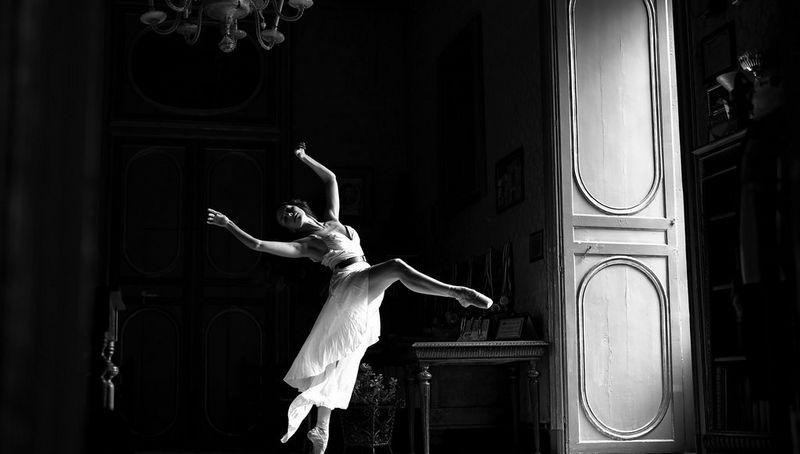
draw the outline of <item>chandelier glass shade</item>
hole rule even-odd
[[[219,49],[227,53],[235,50],[238,40],[247,37],[247,32],[239,28],[239,21],[252,13],[254,17],[256,39],[264,50],[269,50],[286,39],[278,29],[279,20],[291,22],[298,20],[306,9],[314,5],[312,0],[164,0],[165,5],[176,15],[171,23],[167,25],[168,13],[155,9],[154,0],[149,0],[149,10],[140,16],[140,20],[156,33],[164,35],[176,32],[183,36],[188,44],[192,45],[196,43],[202,30],[204,15],[219,22],[221,39],[218,45]],[[284,2],[295,11],[289,14],[283,12]]]

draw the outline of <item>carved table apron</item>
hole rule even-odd
[[[528,363],[529,402],[534,421],[534,453],[539,454],[538,405],[538,381],[539,373],[536,368],[536,362],[544,357],[548,343],[543,341],[520,341],[449,342],[415,342],[411,347],[418,366],[418,372],[415,377],[419,387],[424,454],[430,454],[430,382],[433,377],[429,370],[431,365],[485,365],[519,363]],[[409,425],[410,453],[414,454],[414,407],[411,403],[414,386],[408,386],[409,395],[408,414]],[[514,413],[515,423],[518,416]]]

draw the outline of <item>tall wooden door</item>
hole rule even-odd
[[[269,237],[268,227],[274,205],[275,143],[266,142],[222,143],[218,141],[120,137],[114,149],[117,166],[111,199],[114,216],[111,281],[119,285],[127,309],[121,314],[118,357],[117,406],[136,447],[162,450],[211,448],[240,449],[277,449],[284,409],[280,379],[286,359],[279,354],[287,334],[285,308],[289,290],[272,271],[272,261],[265,255],[251,251],[222,229],[205,225],[207,206],[222,210],[255,237]]]
[[[289,187],[285,166],[289,161],[278,152],[286,140],[284,128],[290,89],[287,73],[289,66],[287,47],[264,53],[251,35],[239,41],[235,52],[223,53],[217,48],[218,34],[203,32],[197,44],[189,47],[179,34],[159,35],[141,24],[139,17],[147,6],[139,2],[117,0],[109,3],[110,39],[107,116],[109,130],[108,165],[108,284],[120,288],[126,308],[121,314],[115,362],[121,370],[116,380],[117,411],[134,448],[161,452],[213,450],[279,452],[288,390],[280,381],[293,345],[289,343],[293,322],[288,307],[287,265],[279,275],[276,259],[248,250],[225,230],[205,225],[207,206],[223,211],[255,237],[275,237],[273,214],[281,188]],[[119,437],[120,452],[126,452],[123,437]]]
[[[561,215],[563,239],[564,306],[560,308],[561,392],[565,435],[562,450],[569,452],[681,452],[693,450],[694,417],[682,202],[672,32],[671,0],[556,0],[554,11],[556,45],[558,162],[560,169]]]

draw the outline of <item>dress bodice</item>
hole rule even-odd
[[[325,232],[312,234],[309,236],[322,240],[327,248],[327,252],[323,256],[321,260],[321,264],[332,269],[341,261],[354,257],[363,256],[364,254],[360,244],[360,238],[353,227],[345,226],[346,231],[350,233],[351,237],[349,237],[345,234],[334,229]]]

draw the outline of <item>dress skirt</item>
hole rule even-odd
[[[383,298],[382,293],[370,301],[368,294],[370,265],[365,262],[358,262],[339,270],[335,270],[330,282],[329,295],[308,336],[284,379],[290,385],[298,389],[300,393],[290,405],[288,412],[288,430],[281,440],[284,444],[291,437],[308,414],[313,406],[347,409],[359,369],[359,365],[367,348],[378,341],[380,330],[379,308]]]

